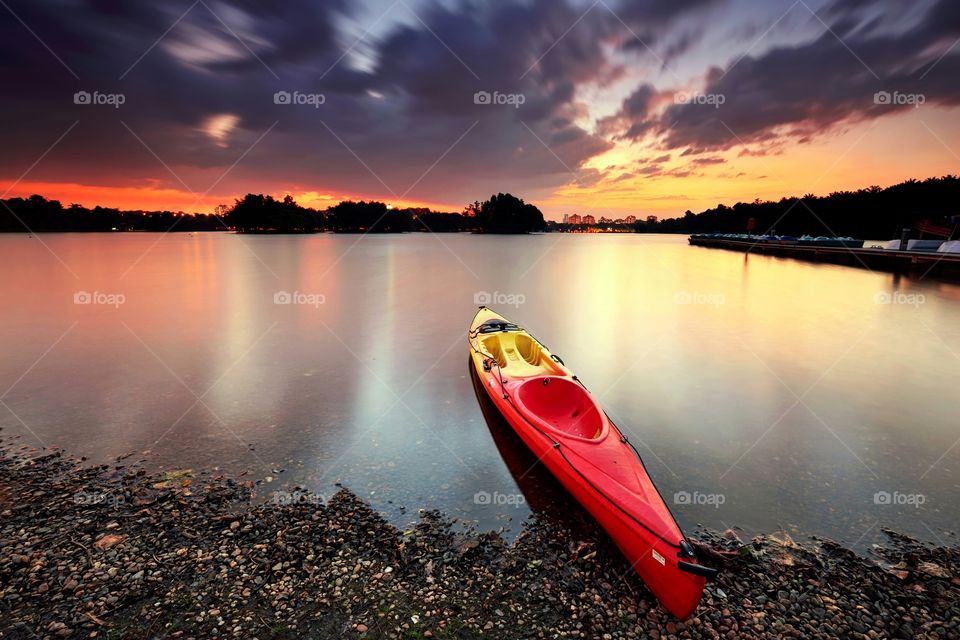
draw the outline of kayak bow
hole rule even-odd
[[[599,522],[663,606],[677,618],[686,618],[697,609],[707,579],[716,575],[716,570],[699,564],[693,549],[648,474],[635,447],[611,421],[576,376],[567,369],[562,360],[522,328],[485,307],[480,307],[467,334],[473,365],[490,398],[522,440],[575,499]]]

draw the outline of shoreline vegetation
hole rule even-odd
[[[542,213],[537,207],[509,194],[499,193],[484,202],[473,202],[460,213],[434,212],[425,208],[395,209],[383,202],[345,201],[321,211],[300,206],[289,194],[280,200],[264,194],[248,194],[221,214],[192,214],[166,211],[160,212],[124,211],[99,207],[90,210],[75,203],[64,209],[62,203],[35,195],[28,198],[13,198],[0,203],[0,232],[191,231],[236,231],[240,233],[267,233],[300,234],[327,232],[350,233],[458,232],[517,234],[547,231],[548,227]]]
[[[245,233],[313,233],[324,232],[359,233],[450,232],[499,233],[561,232],[704,233],[778,233],[790,235],[847,236],[865,239],[899,238],[903,229],[929,228],[954,230],[960,222],[960,178],[950,175],[921,181],[910,180],[885,188],[873,186],[855,191],[834,192],[826,196],[783,197],[778,201],[739,202],[732,206],[722,204],[697,214],[690,211],[676,218],[609,220],[603,217],[590,224],[546,221],[538,208],[510,194],[496,194],[484,202],[475,201],[456,213],[437,212],[424,208],[393,208],[384,202],[344,201],[323,211],[300,206],[290,195],[278,200],[269,195],[249,194],[217,214],[173,212],[126,211],[98,206],[90,209],[77,204],[66,205],[37,195],[0,201],[0,232],[184,231],[189,232],[234,230]]]
[[[296,500],[253,501],[254,494],[279,496],[265,481],[226,477],[216,472],[180,470],[151,475],[134,463],[91,466],[58,450],[37,451],[10,438],[0,440],[0,638],[294,638],[298,637],[389,638],[783,638],[953,638],[960,634],[960,547],[937,548],[888,531],[888,543],[866,558],[826,539],[797,543],[784,533],[740,540],[735,532],[700,532],[690,536],[702,558],[722,570],[693,617],[681,622],[666,614],[598,528],[582,531],[532,517],[512,544],[496,533],[468,531],[436,511],[420,511],[419,521],[402,530],[388,523],[367,504],[344,488],[326,501],[292,487]]]

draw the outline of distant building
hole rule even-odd
[[[565,221],[569,224],[574,224],[574,225],[582,223],[582,219],[580,215],[576,214],[572,214],[568,216],[564,215]]]
[[[632,215],[631,215],[624,217],[624,223],[630,225],[631,225],[635,224],[637,220],[636,216]]]
[[[582,217],[582,223],[584,224],[591,225],[596,224],[596,220],[594,216],[590,215],[586,215]]]
[[[563,216],[562,223],[564,224],[568,224],[569,222],[569,216],[568,214],[564,214]]]
[[[613,222],[610,218],[605,217],[601,217],[600,222],[602,224],[609,224]]]
[[[654,215],[648,215],[646,221],[649,224],[656,224],[658,221],[658,217]]]
[[[228,205],[224,204],[215,205],[214,214],[218,216],[223,216],[227,213],[229,209]]]

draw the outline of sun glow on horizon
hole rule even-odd
[[[184,190],[148,184],[141,186],[115,186],[68,183],[23,181],[19,182],[0,180],[0,193],[6,193],[2,199],[18,197],[26,198],[36,194],[50,200],[59,200],[65,208],[75,203],[88,208],[99,206],[134,211],[166,211],[194,213],[212,213],[218,205],[225,204],[229,207],[237,200],[243,197],[244,193],[209,195],[199,199],[197,195]],[[428,208],[434,211],[452,213],[462,211],[463,206],[449,205],[427,201],[385,199],[376,195],[339,193],[291,189],[280,189],[266,192],[278,199],[290,194],[297,203],[304,207],[322,210],[346,200],[384,201],[394,209],[413,208]]]

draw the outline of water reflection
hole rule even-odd
[[[0,237],[4,276],[0,281],[0,393],[0,426],[33,444],[59,444],[99,462],[132,451],[150,451],[149,462],[156,467],[215,466],[259,476],[274,475],[325,495],[344,482],[402,524],[423,507],[442,509],[485,528],[514,525],[527,510],[476,504],[477,491],[523,492],[533,509],[548,515],[570,502],[538,468],[525,477],[515,457],[527,454],[479,403],[464,365],[465,335],[478,291],[523,295],[524,303],[498,310],[526,326],[565,360],[640,447],[650,472],[668,500],[677,492],[724,493],[725,505],[676,505],[681,525],[740,526],[754,532],[784,527],[856,541],[872,526],[888,525],[930,539],[960,520],[956,387],[960,366],[960,286],[857,269],[687,246],[684,238],[629,235],[482,237],[465,235],[335,236],[148,235],[132,234],[44,235],[44,244],[14,233]],[[128,302],[118,308],[72,303],[78,290],[124,293]],[[876,492],[923,493],[923,506],[874,504]],[[277,292],[323,295],[323,305],[275,304]]]

